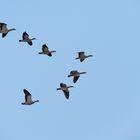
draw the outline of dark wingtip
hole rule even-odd
[[[50,53],[47,55],[51,57],[53,55]]]
[[[65,93],[66,100],[67,99],[69,99],[69,92]]]
[[[23,89],[23,92],[25,93],[29,92],[28,93],[30,92],[26,89]]]
[[[32,46],[32,42],[28,42],[29,45]]]
[[[26,89],[23,89],[23,91],[26,91]]]
[[[8,33],[9,32],[5,33],[2,33],[2,38],[4,38]]]
[[[66,99],[68,99],[70,98],[66,96]]]
[[[75,77],[73,79],[73,83],[76,83],[78,80],[80,76]]]

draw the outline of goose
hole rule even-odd
[[[29,36],[27,32],[23,32],[22,36],[22,40],[19,40],[19,42],[27,42],[31,47],[32,43],[32,40],[36,40],[36,38],[29,38]]]
[[[62,83],[60,83],[60,88],[57,88],[57,90],[62,90],[67,100],[68,98],[69,100],[69,92],[68,88],[73,88],[73,86],[67,86],[66,84]]]
[[[72,70],[68,76],[69,77],[73,77],[73,83],[76,83],[79,78],[81,74],[86,74],[86,72],[78,72],[77,70],[73,70],[73,72]]]
[[[30,92],[25,89],[23,89],[23,91],[25,95],[25,102],[21,103],[23,105],[31,105],[37,102],[39,102],[39,100],[32,101],[32,95],[29,93]]]
[[[45,44],[43,44],[42,47],[42,52],[37,53],[40,54],[45,54],[51,57],[53,55],[51,54],[57,51],[49,51],[49,49],[47,45]]]
[[[91,57],[93,57],[93,55],[85,55],[85,52],[78,52],[78,57],[74,59],[80,59],[80,62],[83,62],[86,58]]]
[[[8,30],[7,25],[6,23],[0,23],[0,33],[2,33],[2,38],[4,38],[8,33],[9,32],[17,29],[13,28],[9,29]]]

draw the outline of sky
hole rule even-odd
[[[2,140],[48,140],[73,140],[140,140],[140,85],[140,52],[140,1],[136,0],[69,0],[23,0],[5,0],[1,2],[0,14],[0,22],[7,23],[8,28],[16,28],[16,30],[9,32],[5,38],[0,37],[0,87],[1,91],[0,96],[0,136]],[[30,106],[24,106],[20,104],[24,101],[24,95],[23,90],[25,88],[30,92],[34,100],[38,99],[39,102]],[[70,90],[70,98],[67,100],[61,91],[56,90],[61,82],[75,87]],[[72,78],[67,77],[71,70],[85,71],[87,74],[81,76],[77,82],[73,85]],[[22,38],[24,30],[31,36],[37,38],[33,42],[33,46],[17,41]],[[57,52],[51,57],[37,54],[46,42],[50,50],[54,50]],[[93,57],[87,59],[81,63],[76,59],[78,51],[85,51],[87,55],[92,53]]]

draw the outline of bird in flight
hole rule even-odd
[[[78,57],[74,59],[80,59],[80,62],[83,62],[86,58],[91,57],[93,57],[93,55],[85,55],[85,52],[78,52]]]
[[[31,47],[32,43],[33,45],[32,40],[36,40],[36,38],[29,38],[29,36],[27,32],[23,32],[22,37],[22,39],[18,41],[21,42],[27,42]]]
[[[53,55],[51,54],[57,51],[50,51],[47,45],[45,44],[43,44],[42,47],[42,52],[37,53],[39,54],[43,54],[47,55],[51,57]]]
[[[23,105],[31,105],[37,102],[39,102],[39,100],[32,101],[32,96],[29,91],[28,91],[25,89],[23,89],[23,91],[25,95],[25,102],[21,103]]]
[[[57,90],[62,90],[67,100],[68,98],[69,100],[69,92],[68,88],[73,88],[73,86],[67,86],[66,84],[62,83],[60,83],[60,88],[57,88]]]
[[[69,77],[73,77],[73,83],[76,83],[79,78],[81,74],[86,74],[86,72],[78,72],[77,70],[73,70],[73,72],[72,70],[68,76]]]
[[[6,23],[0,23],[0,33],[2,33],[2,38],[4,38],[8,33],[9,32],[17,29],[13,28],[9,29],[8,30],[7,25]]]

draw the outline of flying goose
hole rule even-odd
[[[42,47],[42,52],[39,52],[39,54],[45,54],[51,57],[53,55],[51,54],[57,51],[49,51],[49,49],[47,45],[45,44],[43,44]]]
[[[2,38],[4,38],[8,33],[9,32],[17,29],[13,28],[9,29],[8,30],[7,25],[6,23],[0,23],[0,33],[2,33]]]
[[[69,92],[68,88],[73,88],[73,86],[67,86],[66,84],[62,83],[60,83],[60,88],[57,88],[57,90],[62,90],[63,91],[66,98],[67,99],[69,99]]]
[[[22,36],[22,40],[19,40],[19,42],[27,42],[31,47],[32,44],[32,40],[36,40],[36,38],[29,38],[29,34],[28,36],[27,32],[23,32]]]
[[[93,55],[85,55],[85,52],[78,52],[78,57],[74,59],[80,59],[80,62],[83,62],[86,58],[91,57],[93,57]]]
[[[32,95],[29,93],[30,92],[25,89],[23,89],[23,91],[25,95],[25,102],[21,103],[23,105],[31,105],[37,102],[39,102],[39,100],[32,101]]]
[[[86,74],[86,72],[79,72],[76,70],[72,70],[74,71],[71,71],[69,75],[68,76],[68,77],[72,77],[73,75],[73,83],[77,83],[76,82],[79,78],[81,74]]]

